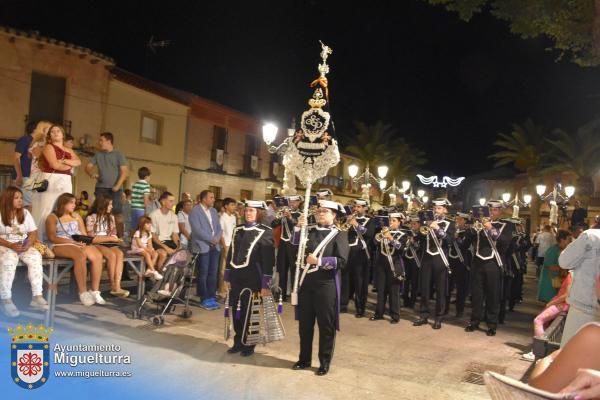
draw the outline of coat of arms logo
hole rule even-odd
[[[18,324],[13,328],[8,326],[8,332],[11,337],[11,372],[12,380],[19,386],[25,389],[35,389],[46,383],[49,377],[50,365],[50,355],[48,337],[53,333],[53,328],[48,328],[42,324],[35,326],[30,323],[25,326]]]

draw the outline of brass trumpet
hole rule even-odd
[[[351,228],[353,227],[353,226],[350,221],[355,218],[357,214],[355,213],[349,214],[346,218],[345,222],[339,224],[338,229],[341,231],[347,231]]]
[[[389,227],[383,227],[381,231],[375,235],[375,239],[378,241],[382,241],[390,230]]]
[[[483,225],[488,222],[492,220],[491,219],[486,217],[484,217],[480,219],[482,220],[475,220],[473,224],[473,228],[478,231],[483,229]]]

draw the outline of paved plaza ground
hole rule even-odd
[[[287,332],[286,340],[257,347],[257,353],[249,359],[225,353],[230,344],[223,340],[223,311],[205,311],[194,306],[192,318],[184,319],[176,315],[167,316],[164,326],[154,327],[146,320],[132,320],[123,312],[133,301],[110,298],[110,305],[87,308],[64,300],[58,304],[55,341],[87,343],[92,336],[100,343],[118,343],[133,359],[132,364],[138,374],[145,373],[157,396],[168,395],[176,390],[178,398],[202,399],[220,397],[226,393],[229,398],[264,399],[273,397],[303,399],[411,399],[424,398],[447,399],[477,399],[488,398],[485,386],[478,384],[480,377],[477,371],[493,368],[515,378],[521,378],[531,365],[519,359],[521,353],[530,349],[532,338],[531,321],[541,306],[533,300],[535,291],[535,277],[528,275],[525,286],[525,301],[506,317],[506,325],[500,325],[496,337],[487,337],[483,331],[466,334],[463,329],[467,322],[467,317],[460,319],[448,317],[441,330],[433,330],[430,326],[412,327],[412,321],[417,317],[412,309],[401,309],[401,323],[393,325],[385,321],[370,321],[366,318],[356,319],[353,314],[343,314],[330,373],[322,378],[313,374],[318,366],[316,334],[312,370],[293,371],[289,368],[298,359],[299,341],[292,308],[286,303],[283,319]],[[39,314],[26,312],[24,318],[39,318]],[[374,294],[370,294],[370,302],[374,303]],[[455,314],[452,304],[450,315]]]

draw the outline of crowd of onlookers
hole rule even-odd
[[[42,295],[43,272],[42,257],[58,257],[73,260],[73,272],[81,303],[87,306],[106,303],[100,292],[100,282],[104,266],[111,286],[110,294],[119,297],[129,297],[129,292],[121,287],[125,256],[130,255],[144,257],[147,278],[162,280],[161,272],[167,259],[179,249],[188,249],[199,254],[197,261],[198,276],[197,293],[200,297],[202,308],[218,309],[217,296],[224,297],[226,293],[223,278],[225,259],[235,225],[240,222],[239,203],[230,197],[215,203],[214,193],[207,190],[201,192],[194,201],[189,193],[183,193],[179,203],[168,190],[158,195],[150,184],[151,170],[142,166],[137,172],[138,178],[129,189],[122,188],[129,175],[127,158],[114,147],[114,136],[109,132],[101,133],[98,144],[99,150],[82,170],[96,181],[93,199],[87,191],[82,191],[78,199],[72,192],[72,177],[76,168],[80,168],[82,162],[72,148],[72,140],[61,126],[42,121],[32,127],[31,132],[18,140],[15,149],[15,186],[8,187],[0,194],[0,311],[10,317],[18,316],[19,312],[12,300],[11,289],[19,260],[26,265],[32,289],[31,307],[47,309],[48,305]]]

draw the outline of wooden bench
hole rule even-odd
[[[48,303],[48,309],[45,316],[45,326],[54,326],[54,320],[56,304],[56,298],[58,290],[58,284],[73,267],[73,263],[71,259],[58,258],[50,259],[42,259],[43,271],[43,278],[47,285],[46,299]],[[137,300],[141,300],[145,290],[145,282],[144,275],[146,271],[145,260],[139,256],[132,256],[125,253],[124,262],[124,268],[130,267],[135,272],[136,276],[135,280],[122,282],[123,286],[128,287],[133,286],[137,286]],[[21,261],[17,266],[26,266]]]

